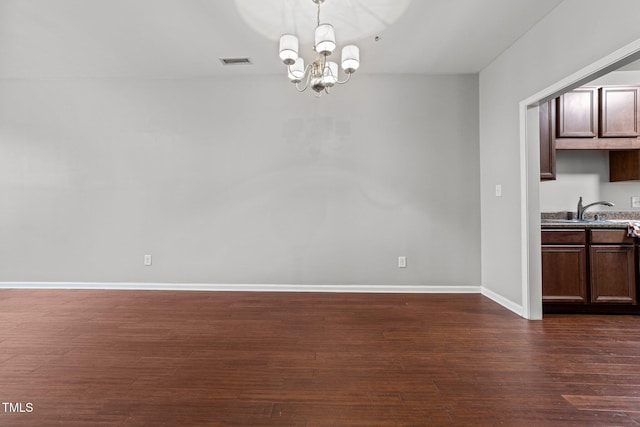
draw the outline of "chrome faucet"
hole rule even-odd
[[[584,215],[586,210],[590,207],[597,205],[602,205],[611,207],[615,206],[612,202],[604,201],[600,201],[589,204],[585,206],[583,206],[582,201],[582,197],[580,196],[577,206],[577,219],[580,220],[584,220]]]

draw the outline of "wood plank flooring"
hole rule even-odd
[[[0,290],[0,426],[369,426],[636,426],[640,425],[640,316],[547,315],[543,321],[526,321],[480,295],[354,294],[31,290]],[[33,412],[13,412],[1,402],[33,406]]]

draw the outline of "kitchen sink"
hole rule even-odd
[[[589,220],[569,219],[543,219],[542,222],[547,222],[547,223],[551,222],[556,223],[580,223],[599,222],[604,222],[600,220]]]
[[[543,219],[541,223],[626,223],[630,220],[618,219],[603,220],[587,219],[583,220],[575,219]]]

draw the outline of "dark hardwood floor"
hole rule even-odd
[[[543,321],[526,321],[480,295],[354,294],[30,290],[0,290],[0,402],[0,426],[429,426],[433,425],[490,426],[640,426],[640,316],[547,315]]]

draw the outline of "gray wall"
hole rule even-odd
[[[356,76],[349,84],[336,88],[332,94],[317,100],[309,93],[300,94],[281,76],[172,80],[94,79],[65,81],[0,80],[0,281],[57,281],[213,283],[411,285],[480,285],[480,222],[477,76]],[[408,269],[397,269],[397,256],[408,256]],[[143,267],[143,254],[154,255],[153,267]]]
[[[620,182],[609,182],[609,156],[606,150],[569,151],[559,150],[557,154],[557,181],[541,182],[540,188],[541,212],[566,211],[575,211],[578,197],[582,196],[585,204],[600,200],[612,201],[616,206],[612,208],[594,206],[593,210],[638,211],[640,208],[631,208],[631,196],[640,196],[640,182],[636,181]]]
[[[522,249],[526,243],[521,229],[529,225],[523,222],[521,201],[527,196],[522,190],[521,172],[528,173],[526,190],[530,201],[539,199],[539,159],[520,150],[519,103],[589,65],[640,38],[640,27],[636,22],[640,12],[640,2],[633,0],[615,0],[604,2],[597,0],[565,0],[526,34],[502,54],[480,73],[480,139],[482,230],[482,286],[516,308],[523,305],[523,274],[526,270]],[[539,214],[539,203],[535,202],[526,209],[531,216]],[[500,182],[503,186],[503,197],[495,197],[495,186]],[[530,265],[531,269],[539,269],[541,265],[537,262]],[[523,158],[527,166],[520,166]]]

